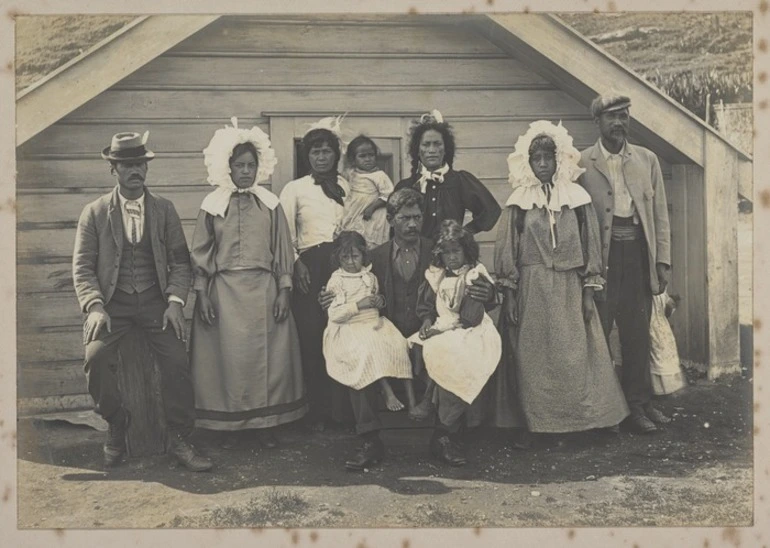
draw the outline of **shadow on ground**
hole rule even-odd
[[[61,473],[64,481],[115,482],[116,488],[124,481],[156,482],[181,491],[199,494],[212,494],[261,486],[322,486],[377,485],[399,494],[441,494],[452,490],[443,479],[480,480],[505,484],[534,484],[589,480],[618,475],[685,476],[700,468],[726,463],[739,466],[752,467],[752,407],[751,380],[745,376],[712,382],[698,380],[679,393],[660,401],[657,405],[675,420],[655,434],[644,436],[623,432],[615,438],[587,432],[543,441],[534,450],[520,451],[512,448],[510,432],[499,429],[477,429],[463,434],[469,465],[451,469],[428,456],[429,429],[384,433],[384,438],[390,442],[387,460],[367,472],[348,472],[343,467],[344,460],[356,450],[359,440],[348,430],[338,429],[312,435],[297,423],[279,429],[280,448],[271,450],[260,447],[251,431],[242,432],[236,446],[228,450],[220,448],[221,436],[216,432],[196,431],[192,438],[196,446],[216,462],[214,472],[195,474],[177,466],[164,456],[128,460],[124,465],[106,472],[101,467],[101,445],[104,434],[87,427],[61,422],[50,423],[25,419],[18,421],[19,459],[77,469]]]

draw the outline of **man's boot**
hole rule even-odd
[[[103,447],[104,463],[105,467],[110,468],[115,466],[120,463],[127,450],[126,441],[127,430],[130,422],[130,415],[128,411],[123,408],[121,408],[108,419],[108,426],[107,439]]]
[[[183,465],[189,470],[196,472],[208,471],[214,466],[211,460],[196,453],[192,445],[188,442],[179,434],[171,434],[168,449],[169,454],[173,456],[177,461]]]

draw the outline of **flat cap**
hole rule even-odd
[[[602,113],[620,110],[629,108],[631,104],[630,98],[626,96],[616,95],[599,95],[593,100],[590,107],[591,113],[594,118],[598,118]]]

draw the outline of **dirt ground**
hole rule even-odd
[[[744,375],[711,382],[701,379],[658,404],[675,420],[656,435],[642,436],[623,432],[615,439],[596,434],[584,434],[540,441],[535,450],[518,451],[511,448],[509,431],[485,429],[465,433],[469,464],[462,468],[449,468],[427,456],[428,430],[386,431],[383,437],[389,445],[388,459],[364,473],[346,472],[341,464],[357,447],[358,439],[344,428],[312,435],[297,424],[280,429],[281,448],[263,450],[246,431],[234,449],[222,449],[216,434],[204,431],[194,433],[195,446],[216,461],[215,472],[198,474],[185,471],[162,456],[132,460],[108,473],[101,469],[101,444],[104,434],[85,426],[23,419],[18,423],[18,527],[24,528],[369,527],[672,526],[739,526],[752,524],[752,412],[751,379]]]

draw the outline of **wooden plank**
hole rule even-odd
[[[59,257],[71,255],[74,245],[76,228],[71,228],[65,229],[22,230],[17,233],[17,258],[24,262],[32,262],[31,260],[42,262],[51,257]],[[189,246],[194,230],[194,221],[183,221],[183,228]]]
[[[462,120],[456,121],[448,120],[453,128],[458,147],[471,147],[475,148],[492,147],[503,147],[508,149],[507,153],[512,152],[517,139],[528,130],[530,123],[537,121],[539,117],[533,117],[523,120]],[[592,144],[598,137],[598,132],[596,126],[592,120],[587,118],[583,120],[572,120],[564,121],[563,124],[573,138],[575,143]],[[553,123],[559,123],[559,117],[548,118]]]
[[[81,312],[73,288],[57,293],[38,293],[18,294],[17,299],[17,324],[19,332],[34,332],[41,329],[53,327],[79,329],[82,325],[85,317]],[[191,320],[194,309],[195,295],[192,290],[188,296],[186,304],[183,310],[186,319]]]
[[[739,194],[749,200],[753,200],[753,190],[754,186],[753,181],[753,162],[747,159],[739,158],[738,163],[738,175],[739,179],[738,186]]]
[[[687,269],[686,292],[686,301],[682,304],[687,307],[688,321],[688,346],[686,362],[700,369],[705,370],[708,358],[707,322],[708,318],[705,274],[706,270],[706,239],[707,235],[705,209],[705,192],[703,178],[703,169],[694,165],[674,166],[675,177],[682,176],[685,183],[686,199],[686,229],[687,237],[686,260]]]
[[[84,356],[84,348],[82,342],[82,328],[78,326],[62,330],[43,333],[34,333],[19,331],[17,338],[17,358],[20,363],[27,362],[49,362],[82,360]]]
[[[346,52],[336,57],[320,59],[309,57],[287,58],[243,57],[189,57],[161,56],[121,81],[116,87],[120,89],[137,89],[182,86],[248,86],[257,89],[264,86],[286,89],[309,86],[374,86],[387,87],[424,84],[428,85],[451,86],[472,84],[495,86],[538,86],[549,88],[551,84],[517,60],[511,58],[495,59],[466,59],[448,58],[368,59],[350,58]]]
[[[37,84],[32,86],[19,96],[16,103],[17,124],[16,143],[21,144],[109,87],[124,77],[197,31],[216,20],[218,16],[204,15],[193,15],[177,16],[159,15],[141,19],[126,26],[117,37],[111,37],[95,46],[89,53],[66,64]]]
[[[166,423],[162,400],[160,374],[154,357],[151,353],[144,334],[135,327],[120,343],[118,352],[119,358],[117,373],[118,388],[123,401],[123,405],[130,414],[130,421],[126,436],[128,457],[140,457],[165,453],[167,437]]]
[[[113,135],[119,132],[130,131],[142,132],[149,131],[148,147],[162,158],[163,153],[172,152],[192,152],[201,153],[208,143],[216,130],[230,123],[229,117],[218,120],[169,120],[122,122],[110,120],[74,124],[61,122],[55,124],[17,148],[17,158],[28,158],[43,154],[89,154],[98,159],[100,151],[109,144]],[[267,133],[269,124],[267,119],[253,117],[239,120],[239,127],[251,127],[255,125]],[[202,155],[200,165],[203,166]]]
[[[19,189],[30,188],[95,188],[102,189],[104,193],[109,192],[116,185],[116,180],[110,173],[110,165],[95,154],[94,158],[21,160],[17,162],[17,184]],[[208,188],[207,174],[202,154],[181,158],[173,158],[158,156],[148,164],[147,184],[151,190],[160,187],[199,185]],[[158,193],[162,195],[167,190],[158,188]]]
[[[22,294],[32,292],[51,292],[72,291],[73,289],[71,256],[69,259],[64,258],[59,262],[36,264],[31,264],[17,263],[16,268],[16,286],[17,294]],[[72,250],[67,250],[70,254]]]
[[[76,223],[84,207],[112,189],[107,188],[93,189],[76,189],[85,191],[52,194],[43,192],[31,194],[19,192],[17,199],[17,209],[18,221],[24,223],[42,223],[65,222]],[[178,214],[182,220],[196,220],[202,200],[213,189],[209,184],[195,186],[181,186],[165,187],[158,191],[159,195],[171,201],[174,205]]]
[[[668,294],[680,296],[681,300],[676,312],[669,319],[674,334],[681,359],[689,359],[689,334],[688,327],[689,323],[688,292],[688,270],[687,251],[688,245],[687,222],[687,204],[688,198],[685,173],[681,165],[675,167],[673,175],[670,180],[666,182],[667,200],[669,205],[669,215],[671,231],[671,257],[672,261],[671,284],[668,290]]]
[[[738,244],[737,240],[738,210],[736,203],[738,191],[738,156],[736,152],[728,148],[715,136],[707,133],[705,156],[707,161],[704,171],[706,222],[706,259],[708,330],[708,376],[713,379],[723,374],[740,372],[740,350],[738,305],[739,301],[738,284]]]
[[[23,363],[19,365],[17,380],[17,394],[19,398],[56,396],[87,394],[86,378],[83,369],[83,359],[77,360],[46,362]]]
[[[585,107],[561,91],[547,90],[528,91],[516,90],[482,90],[467,92],[447,90],[401,91],[389,89],[363,93],[356,91],[332,91],[322,94],[306,91],[288,90],[281,93],[262,91],[249,92],[241,91],[222,92],[212,91],[105,91],[71,114],[68,120],[116,116],[150,118],[188,117],[191,111],[205,118],[253,117],[264,111],[300,111],[312,106],[313,110],[346,111],[371,111],[373,104],[382,110],[419,111],[436,108],[450,118],[453,114],[478,115],[487,114],[491,105],[495,105],[496,114],[511,115],[523,112],[551,113],[555,116],[585,113]]]
[[[311,21],[291,23],[266,20],[242,19],[238,16],[226,16],[171,49],[171,53],[194,52],[256,52],[279,53],[286,52],[335,53],[380,53],[384,52],[409,54],[414,52],[451,55],[462,54],[500,54],[499,50],[472,30],[453,25],[384,25],[374,21],[367,24],[330,24],[315,17]]]
[[[48,413],[77,410],[92,410],[94,406],[90,395],[86,394],[74,394],[72,395],[61,395],[38,397],[26,397],[18,399],[16,408],[19,416],[29,416],[41,413]]]

